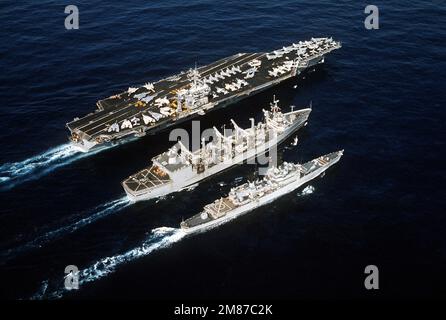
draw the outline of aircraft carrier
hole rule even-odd
[[[339,161],[343,154],[343,149],[320,157],[303,164],[283,163],[282,166],[270,168],[264,178],[253,182],[249,182],[231,189],[227,197],[223,197],[204,207],[203,211],[182,222],[180,225],[181,229],[187,233],[191,233],[212,228],[229,221],[261,206],[271,202],[284,195],[294,190],[325,172],[330,167]]]
[[[141,86],[128,88],[125,92],[98,101],[96,111],[67,123],[67,127],[71,133],[70,140],[75,147],[81,151],[86,152],[95,146],[115,141],[122,138],[124,142],[130,137],[141,137],[148,133],[153,133],[218,108],[226,106],[246,97],[264,90],[300,73],[311,67],[324,62],[325,55],[341,47],[340,42],[335,41],[331,38],[312,38],[311,40],[299,42],[268,53],[240,53],[217,61],[211,64],[190,70],[153,83],[147,83]]]

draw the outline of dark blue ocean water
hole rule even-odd
[[[363,25],[365,1],[178,1],[1,1],[0,6],[0,148],[1,181],[0,202],[1,297],[23,299],[61,296],[71,298],[319,298],[432,297],[445,296],[446,229],[445,204],[445,140],[446,6],[444,1],[374,1],[380,10],[380,30],[366,30]],[[304,106],[311,100],[314,104],[308,127],[299,134],[299,146],[281,148],[285,161],[305,161],[343,147],[345,157],[322,178],[312,182],[313,192],[304,196],[301,189],[220,228],[183,240],[172,229],[152,230],[164,226],[172,228],[224,193],[242,177],[248,177],[256,169],[251,165],[239,166],[192,189],[159,200],[127,205],[119,181],[150,163],[149,159],[170,146],[166,132],[82,158],[67,151],[65,122],[94,110],[95,101],[147,81],[152,81],[240,52],[268,51],[300,40],[329,35],[342,42],[343,47],[326,57],[326,64],[303,79],[288,81],[268,91],[201,118],[202,128],[228,123],[231,118],[247,126],[249,116],[259,117],[274,93],[286,105]],[[72,264],[84,271],[80,290],[69,293],[63,290],[64,266]],[[364,268],[371,263],[380,268],[380,291],[370,292],[364,289]],[[80,30],[64,30],[65,6],[76,3],[80,11]]]

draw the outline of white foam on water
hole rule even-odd
[[[45,294],[47,290],[48,286],[48,280],[44,280],[41,285],[38,291],[31,297],[30,296],[30,300],[37,300],[42,298]]]
[[[20,184],[30,180],[38,179],[52,172],[56,169],[67,165],[79,160],[96,154],[102,151],[107,150],[123,143],[133,140],[134,139],[127,139],[114,144],[104,145],[95,148],[87,152],[81,152],[69,143],[66,143],[48,150],[40,154],[31,157],[23,161],[11,163],[6,163],[0,166],[0,187],[5,190],[11,189]]]
[[[131,204],[126,196],[118,199],[100,205],[91,210],[88,210],[86,214],[83,214],[84,218],[41,235],[26,243],[15,248],[10,249],[2,254],[2,264],[13,258],[17,257],[20,254],[36,248],[40,248],[49,242],[62,237],[68,234],[70,234],[98,220],[106,217],[123,209]]]
[[[290,145],[292,146],[296,146],[298,143],[298,136],[294,136],[296,137],[294,138]]]
[[[164,196],[160,196],[156,198],[155,202],[156,204],[162,201],[164,201],[170,197],[174,197],[171,195],[162,195]]]
[[[0,180],[3,184],[3,182],[13,181],[17,180],[22,177],[28,176],[34,173],[40,169],[46,168],[50,165],[71,157],[80,152],[71,145],[72,144],[66,143],[51,149],[22,161],[18,162],[10,163],[6,163],[0,166]]]
[[[190,186],[185,189],[187,191],[193,191],[199,184],[200,183],[195,183],[197,184],[194,184]]]
[[[290,150],[295,148],[293,147],[296,147],[298,143],[298,136],[296,135],[293,140],[289,144],[284,147],[285,150]]]
[[[164,227],[160,227],[152,230],[150,235],[147,240],[144,241],[142,245],[126,252],[122,254],[104,258],[98,261],[89,267],[81,271],[79,281],[80,285],[97,280],[113,272],[120,265],[148,255],[157,250],[168,247],[174,243],[182,239],[186,234],[182,229]]]
[[[180,229],[164,227],[160,227],[152,230],[148,238],[139,246],[120,254],[103,258],[97,261],[89,267],[79,271],[79,284],[80,288],[86,284],[100,279],[112,273],[121,265],[135,260],[148,255],[157,250],[168,247],[186,236],[186,233]],[[44,291],[40,288],[38,292],[31,298],[36,299],[52,299],[61,298],[67,291],[62,288],[59,289],[47,294],[39,294]],[[63,279],[61,279],[60,283],[63,283]]]
[[[186,234],[185,232],[180,229],[173,228],[161,227],[162,228],[153,229],[148,239],[144,241],[142,245],[126,252],[125,253],[101,259],[91,266],[85,269],[80,272],[79,283],[80,285],[97,280],[113,272],[120,265],[148,255],[156,250],[168,247],[174,243],[182,239]]]
[[[313,186],[309,185],[305,187],[302,191],[297,194],[299,196],[303,196],[308,195],[313,193],[315,189]]]

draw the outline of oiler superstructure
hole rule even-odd
[[[77,149],[86,152],[99,145],[110,143],[117,140],[126,141],[131,137],[141,137],[148,133],[153,133],[218,108],[226,106],[254,94],[271,87],[312,67],[324,62],[324,56],[342,45],[331,38],[312,38],[311,40],[298,42],[286,47],[266,53],[240,53],[217,61],[211,64],[190,70],[153,83],[147,83],[141,86],[129,87],[127,91],[109,97],[97,102],[97,110],[81,118],[77,118],[66,124],[70,132],[70,140]]]
[[[229,221],[254,209],[271,202],[284,195],[294,190],[325,172],[328,168],[337,163],[343,154],[343,149],[320,157],[303,164],[284,163],[280,166],[270,168],[263,179],[247,183],[231,189],[227,197],[223,197],[204,207],[203,211],[182,222],[180,226],[186,233],[191,233],[208,229]]]
[[[184,189],[237,164],[267,152],[307,123],[311,108],[301,109],[283,113],[278,106],[278,101],[274,99],[270,111],[263,110],[265,120],[254,125],[254,119],[251,119],[251,127],[246,129],[241,128],[231,119],[234,128],[231,135],[227,135],[214,127],[212,133],[212,141],[206,144],[203,139],[201,149],[192,152],[180,141],[167,151],[153,158],[151,166],[142,170],[121,182],[128,197],[132,201],[146,200],[161,196]]]

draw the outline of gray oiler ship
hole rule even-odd
[[[282,113],[278,105],[278,101],[274,99],[271,105],[271,111],[263,110],[264,116],[264,121],[254,125],[254,119],[251,119],[251,127],[247,129],[242,129],[232,120],[234,127],[232,136],[223,134],[214,127],[212,131],[212,141],[206,144],[202,141],[202,148],[191,153],[179,140],[171,149],[151,159],[153,164],[121,182],[128,197],[132,201],[146,200],[161,196],[184,189],[235,165],[271,150],[281,142],[307,123],[311,108],[307,108],[294,111],[292,106],[290,112]]]
[[[97,110],[87,115],[66,124],[71,134],[70,140],[77,149],[86,152],[98,145],[122,139],[120,142],[126,142],[132,137],[141,137],[148,133],[153,133],[218,108],[223,107],[273,86],[289,78],[297,75],[309,68],[324,62],[324,56],[342,45],[331,38],[312,38],[312,40],[295,43],[287,47],[267,53],[240,53],[217,61],[211,64],[172,76],[154,83],[147,83],[143,86],[131,87],[126,91],[97,102]]]
[[[343,154],[343,149],[320,157],[306,163],[302,164],[283,163],[281,166],[268,169],[267,173],[263,179],[253,182],[249,182],[231,189],[228,196],[219,199],[210,204],[206,205],[201,213],[195,215],[181,223],[181,229],[188,233],[205,230],[219,225],[246,213],[256,208],[271,202],[280,197],[292,191],[320,175],[333,165],[338,162]]]

